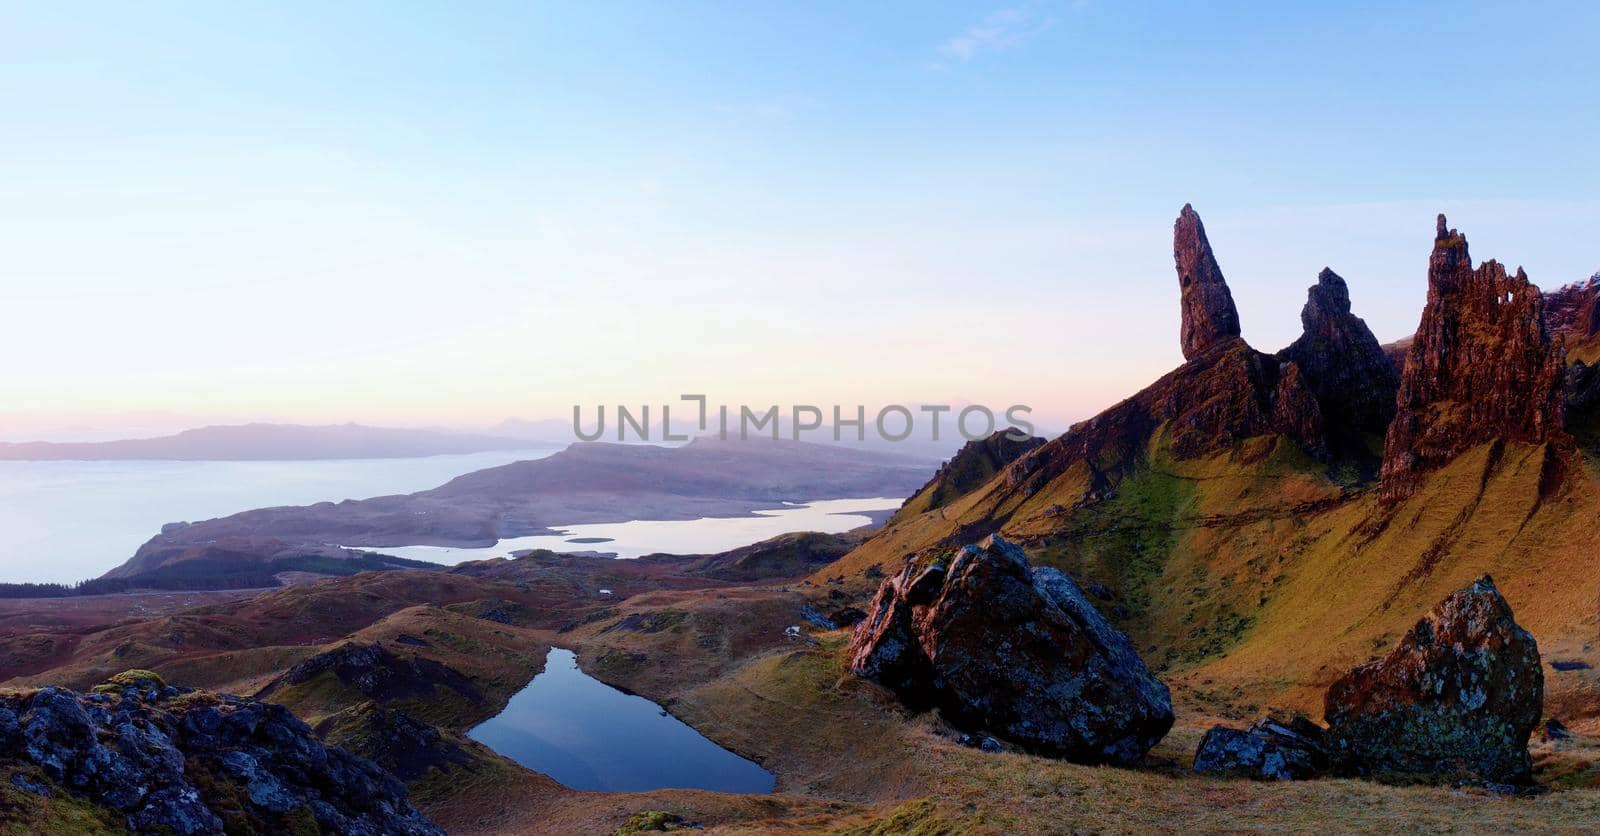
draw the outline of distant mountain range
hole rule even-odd
[[[474,471],[428,491],[316,505],[254,509],[218,519],[169,525],[139,549],[137,555],[105,577],[132,578],[190,560],[212,572],[236,572],[248,564],[327,553],[328,547],[429,544],[468,547],[492,545],[502,538],[552,533],[548,526],[639,519],[663,520],[742,515],[786,501],[909,495],[926,480],[927,464],[915,459],[853,448],[773,439],[723,440],[707,437],[676,447],[582,441],[548,457]]]
[[[431,430],[383,428],[351,424],[320,426],[254,423],[242,425],[209,426],[160,437],[98,442],[65,443],[47,442],[0,443],[0,460],[290,460],[404,458],[529,448],[530,438]]]

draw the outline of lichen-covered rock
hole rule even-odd
[[[1401,375],[1396,414],[1385,439],[1380,492],[1390,502],[1412,494],[1421,476],[1477,445],[1494,440],[1542,443],[1564,437],[1564,351],[1551,340],[1544,321],[1542,296],[1520,268],[1513,276],[1493,259],[1473,269],[1465,236],[1447,226],[1441,214],[1429,267],[1427,303]]]
[[[1300,714],[1286,721],[1266,716],[1244,731],[1218,725],[1207,732],[1196,752],[1194,768],[1197,772],[1243,776],[1263,780],[1305,780],[1325,774],[1330,765],[1324,729]]]
[[[1530,634],[1515,623],[1511,609],[1487,575],[1445,599],[1415,625],[1385,658],[1355,668],[1331,685],[1325,697],[1325,717],[1338,771],[1348,774],[1429,776],[1507,784],[1528,780],[1531,766],[1526,744],[1543,711],[1543,676],[1536,642]]]
[[[130,831],[191,834],[287,832],[293,825],[314,822],[325,832],[361,834],[442,834],[408,803],[405,785],[369,761],[321,742],[306,725],[281,706],[225,695],[216,695],[163,685],[146,671],[119,677],[114,689],[88,695],[52,686],[31,694],[0,695],[0,719],[14,716],[17,729],[7,737],[0,727],[0,756],[35,765],[53,786],[124,814]],[[43,784],[27,788],[36,794],[53,794],[57,791]]]
[[[899,574],[884,581],[856,632],[850,650],[852,671],[894,691],[908,704],[918,708],[936,707],[957,724],[979,729],[1038,753],[1089,763],[1138,761],[1171,727],[1173,717],[1168,689],[1150,673],[1126,637],[1100,616],[1071,578],[1053,568],[1032,568],[1020,548],[995,535],[950,557],[928,556],[909,561]]]
[[[1239,337],[1241,333],[1239,317],[1229,289],[1213,253],[1200,218],[1190,205],[1185,204],[1174,226],[1174,256],[1178,272],[1181,294],[1181,346],[1185,360],[1191,360]]]

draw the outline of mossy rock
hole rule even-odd
[[[162,677],[154,672],[142,669],[131,669],[110,677],[107,681],[93,688],[94,693],[118,693],[127,687],[136,687],[149,684],[158,689],[165,688],[167,684]]]
[[[688,821],[676,814],[659,810],[647,810],[635,813],[619,828],[615,831],[614,836],[632,836],[632,834],[703,829],[701,825]]]

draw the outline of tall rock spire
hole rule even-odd
[[[1208,241],[1200,218],[1190,205],[1185,204],[1175,224],[1174,241],[1174,256],[1181,289],[1182,320],[1181,325],[1181,344],[1185,360],[1193,359],[1217,345],[1227,343],[1240,336],[1241,330],[1238,315],[1231,294]]]
[[[1409,349],[1400,382],[1396,413],[1386,437],[1382,468],[1382,494],[1393,501],[1411,493],[1421,475],[1477,445],[1497,439],[1540,443],[1564,436],[1563,397],[1564,351],[1552,343],[1544,319],[1541,293],[1520,268],[1512,275],[1493,259],[1473,270],[1466,239],[1440,216],[1429,266],[1428,298],[1416,336]]]

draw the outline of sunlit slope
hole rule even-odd
[[[1320,713],[1321,692],[1337,674],[1385,649],[1434,603],[1485,572],[1493,575],[1522,622],[1546,647],[1571,647],[1582,630],[1593,631],[1600,594],[1600,503],[1590,469],[1578,456],[1549,445],[1483,444],[1425,478],[1416,494],[1391,507],[1372,492],[1350,490],[1335,483],[1294,444],[1279,436],[1258,436],[1204,457],[1177,458],[1164,426],[1109,490],[1094,488],[1096,468],[1077,462],[1033,493],[1021,491],[1005,473],[943,509],[895,523],[817,576],[870,585],[873,567],[887,574],[917,550],[949,548],[997,529],[1026,544],[1035,560],[1065,568],[1086,583],[1105,587],[1100,605],[1166,675],[1247,690],[1255,700]]]

